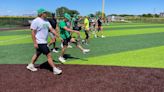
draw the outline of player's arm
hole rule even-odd
[[[77,33],[79,36],[80,34],[80,32],[75,30],[73,30],[65,26],[64,29],[67,31]]]
[[[51,27],[49,27],[50,32],[52,33],[59,38],[59,35],[56,31],[56,30]]]
[[[31,34],[34,45],[35,48],[38,48],[38,43],[37,45],[35,34],[36,34],[36,30],[31,29],[32,31],[32,33]]]
[[[59,34],[59,27],[57,25],[56,29],[55,29],[58,34]]]

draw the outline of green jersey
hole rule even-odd
[[[70,33],[66,30],[63,28],[68,26],[67,25],[66,22],[62,20],[62,21],[59,22],[60,35],[61,38],[64,39],[70,38],[71,34],[70,36]]]

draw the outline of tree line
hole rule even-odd
[[[159,14],[155,14],[147,13],[149,14],[136,15],[124,14],[112,14],[109,16],[115,16],[126,17],[130,16],[131,17],[137,16],[141,17],[145,17],[149,18],[156,17],[157,18],[161,16]]]
[[[56,12],[56,16],[59,17],[63,17],[64,15],[64,13],[69,13],[72,17],[75,13],[76,15],[80,15],[79,11],[75,10],[68,9],[67,7],[61,7],[57,8],[54,12]],[[92,14],[88,14],[88,16],[95,17],[97,16],[98,17],[102,16],[102,12],[101,11],[97,11],[97,12],[94,13],[96,14],[90,13]],[[48,12],[48,16],[51,16],[51,12]],[[104,15],[103,13],[104,17],[106,16],[105,12]]]

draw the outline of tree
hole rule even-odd
[[[151,13],[147,14],[143,14],[142,17],[153,17],[153,14],[149,14]]]
[[[68,13],[73,17],[74,14],[79,15],[80,13],[76,10],[69,10],[69,12]]]
[[[153,15],[157,18],[161,16],[157,14]]]
[[[69,9],[65,7],[61,7],[56,9],[56,13],[57,17],[64,17],[64,13],[68,13],[69,11]]]
[[[47,15],[48,17],[52,17],[52,13],[48,11],[47,10]]]
[[[64,17],[64,13],[67,13],[71,15],[72,17],[75,13],[77,15],[81,14],[76,10],[71,10],[65,7],[61,7],[56,9],[56,13],[57,17]]]
[[[102,17],[102,12],[101,11],[97,11],[95,14],[95,15],[100,17],[101,15]],[[104,17],[106,16],[105,12],[104,15],[103,13]]]

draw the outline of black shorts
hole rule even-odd
[[[68,46],[69,41],[70,43],[71,37],[68,37],[70,38],[64,39],[63,44],[64,46]]]
[[[37,47],[36,51],[37,54],[41,54],[44,53],[42,54],[47,55],[51,52],[50,51],[48,47],[47,44],[38,44],[38,49]]]
[[[93,27],[96,28],[96,24],[93,24]]]
[[[82,28],[78,26],[76,26],[72,28],[74,29],[72,30],[75,30],[80,31]]]

